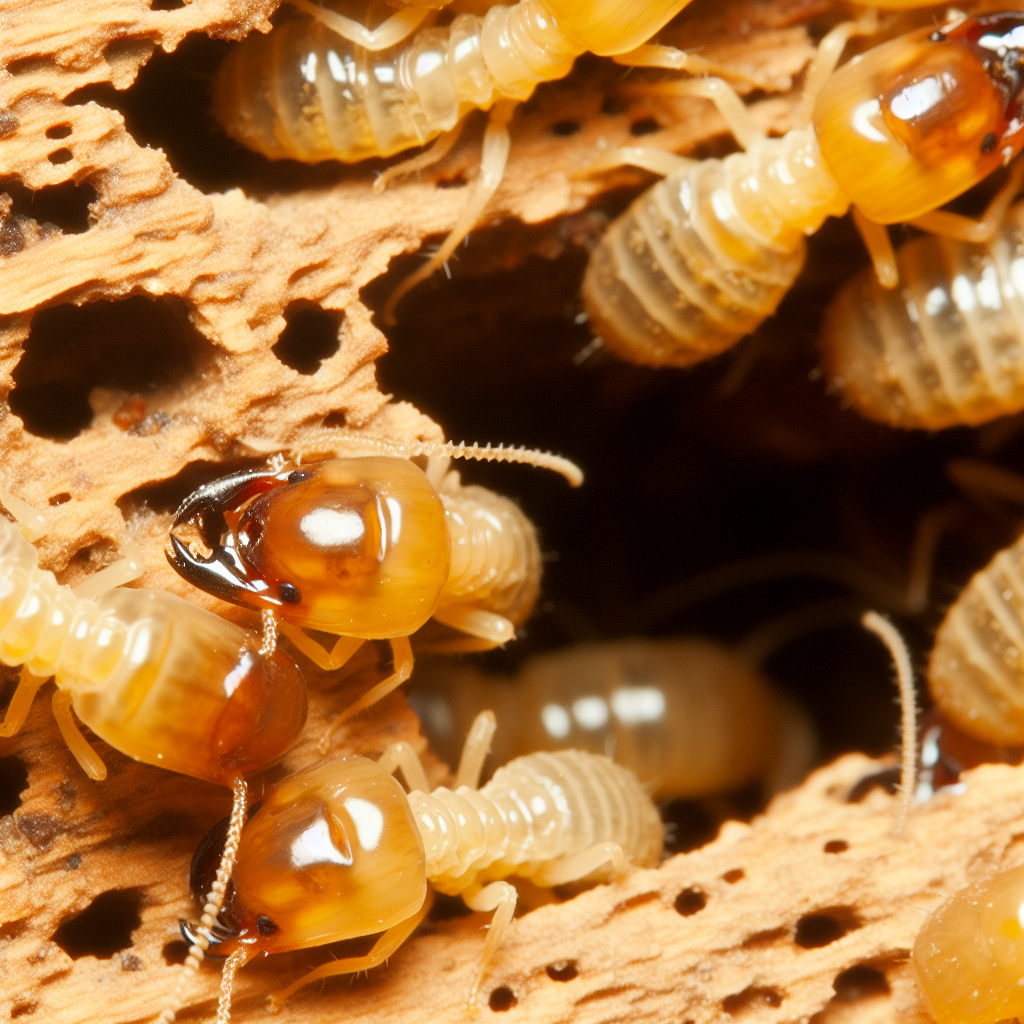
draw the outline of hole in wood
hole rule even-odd
[[[276,357],[284,364],[304,375],[310,375],[316,372],[323,361],[336,353],[339,347],[338,331],[343,314],[325,310],[314,303],[304,300],[298,300],[289,304],[284,311],[286,325],[272,349]]]
[[[849,844],[843,840],[830,840],[823,847],[824,852],[832,854],[838,854],[844,852],[849,848]]]
[[[49,154],[47,158],[50,163],[54,165],[60,165],[69,162],[73,159],[73,152],[68,148],[62,147]]]
[[[84,233],[89,227],[89,205],[97,200],[97,193],[93,187],[86,183],[77,184],[70,181],[34,190],[29,189],[16,178],[0,179],[0,193],[6,193],[12,200],[11,215],[26,217],[44,226],[50,224],[68,234]]]
[[[889,995],[890,988],[884,973],[877,968],[867,964],[859,964],[845,970],[837,975],[833,983],[837,999],[848,1002],[854,1002],[862,999]]]
[[[73,130],[72,125],[65,122],[49,127],[45,133],[46,137],[52,139],[62,139],[71,135]]]
[[[743,869],[731,869],[722,876],[723,880],[730,884],[735,884],[744,879],[745,877],[745,873]]]
[[[659,132],[662,129],[659,123],[655,118],[648,117],[636,120],[630,126],[630,134],[638,137]]]
[[[491,1010],[495,1012],[504,1012],[509,1010],[516,1005],[518,1001],[512,990],[506,986],[500,986],[492,991],[489,997],[488,1004]]]
[[[150,393],[203,369],[212,360],[213,346],[190,324],[185,303],[177,298],[154,299],[140,295],[113,302],[101,301],[79,306],[65,303],[35,312],[21,358],[13,372],[15,386],[9,397],[11,410],[22,418],[29,433],[54,440],[70,440],[91,424],[94,415],[88,399],[94,388]]]
[[[766,1007],[776,1008],[782,1004],[783,997],[777,990],[767,987],[752,986],[723,1000],[722,1005],[723,1010],[731,1016],[736,1016],[748,1011]]]
[[[0,817],[12,814],[22,803],[21,794],[27,790],[29,785],[27,764],[14,754],[0,758]]]
[[[824,910],[801,917],[797,923],[794,935],[794,940],[798,946],[806,949],[819,948],[829,945],[860,926],[860,921],[852,908],[841,907]]]
[[[91,955],[99,959],[111,959],[115,954],[132,946],[132,932],[140,926],[143,897],[141,890],[109,890],[96,897],[84,911],[64,921],[52,935],[51,939],[73,959]]]
[[[575,960],[568,960],[552,963],[547,966],[546,972],[552,980],[563,982],[567,982],[575,978],[578,974],[577,965]]]
[[[581,126],[578,121],[566,119],[558,121],[551,125],[550,130],[552,134],[558,137],[568,137],[576,134],[581,130]]]
[[[674,909],[682,916],[690,916],[704,909],[707,903],[707,895],[698,888],[689,888],[679,893],[674,902]]]

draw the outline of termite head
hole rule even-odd
[[[405,794],[397,782],[373,761],[360,757],[346,757],[323,763],[292,775],[270,792],[243,828],[231,887],[223,910],[212,932],[211,956],[225,956],[242,947],[251,955],[304,948],[380,932],[409,918],[419,910],[427,894],[423,844]],[[191,886],[198,899],[203,899],[217,870],[226,829],[223,821],[201,843],[192,862]],[[190,926],[183,925],[187,940],[192,938]]]
[[[949,202],[1011,159],[1024,147],[1024,13],[1005,13],[950,22],[938,29],[923,29],[891,40],[850,61],[831,76],[817,99],[813,119],[823,158],[845,193],[869,219],[882,223],[910,220]]]
[[[450,545],[443,504],[424,473],[406,458],[372,457],[333,460],[285,472],[249,472],[226,477],[194,492],[178,510],[172,529],[193,520],[211,556],[199,558],[172,532],[168,560],[187,581],[223,599],[256,608],[270,608],[287,621],[332,633],[380,638],[411,634],[430,618],[449,571]]]

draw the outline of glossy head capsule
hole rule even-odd
[[[265,799],[243,828],[233,880],[235,888],[224,909],[237,931],[210,951],[226,955],[243,946],[250,955],[305,948],[383,931],[413,916],[422,907],[427,891],[423,843],[401,785],[374,762],[357,756],[315,765],[284,780]],[[194,865],[193,886],[202,894],[216,860],[213,849],[207,865]]]
[[[1024,888],[1024,867],[1017,867],[959,891],[928,918],[916,939],[911,959],[924,997],[939,1024],[989,1024],[1024,1016]]]
[[[178,522],[212,505],[213,487],[218,488],[216,513],[226,528],[222,536],[208,538],[215,548],[215,558],[205,562],[194,558],[176,537],[171,536],[175,567],[193,583],[234,602],[277,611],[282,617],[312,629],[370,638],[408,636],[431,618],[449,573],[450,545],[444,507],[424,473],[408,460],[385,457],[333,459],[302,470],[278,474],[253,474],[224,481],[196,493],[178,517]]]
[[[884,44],[849,62],[833,74],[818,96],[813,119],[823,158],[846,195],[871,220],[884,224],[916,218],[960,195],[1018,153],[1024,143],[1021,96],[1024,85],[1024,15],[1009,13],[966,19],[940,30],[924,29]]]

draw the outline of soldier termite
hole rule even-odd
[[[429,476],[406,458],[389,455],[331,460],[287,471],[255,471],[224,478],[194,492],[177,511],[174,526],[196,519],[211,555],[199,558],[172,532],[168,559],[187,581],[225,600],[259,609],[279,622],[281,631],[321,668],[340,668],[367,639],[388,639],[394,656],[394,671],[343,712],[336,725],[380,699],[410,676],[414,659],[408,638],[432,618],[463,635],[447,643],[447,650],[485,650],[507,643],[530,613],[539,590],[540,554],[533,526],[515,504],[485,488],[463,485],[446,461],[429,465]],[[409,449],[407,455],[426,454],[528,463],[557,470],[575,485],[583,480],[578,469],[566,460],[530,450],[426,443]],[[329,652],[303,630],[312,629],[339,637]]]
[[[407,743],[390,747],[378,763],[357,756],[335,759],[298,772],[272,790],[241,831],[233,889],[217,927],[215,953],[227,955],[217,1024],[228,1021],[232,978],[237,969],[257,955],[311,947],[338,940],[382,932],[368,955],[327,962],[271,997],[272,1008],[314,980],[367,969],[384,961],[412,932],[429,910],[428,887],[462,898],[474,911],[494,911],[471,1003],[514,917],[517,893],[506,877],[517,876],[551,887],[596,874],[623,873],[630,865],[653,866],[660,860],[663,828],[655,807],[633,775],[604,757],[576,750],[526,755],[501,768],[485,786],[478,788],[479,775],[495,728],[495,717],[487,711],[479,716],[468,735],[453,789],[430,790],[421,763]],[[193,873],[193,887],[203,890],[210,872],[201,858]],[[400,767],[411,791],[407,796],[390,774]]]

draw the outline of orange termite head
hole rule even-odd
[[[396,780],[374,762],[361,757],[344,757],[319,764],[288,777],[267,795],[242,830],[232,884],[222,913],[212,933],[211,956],[224,956],[242,947],[250,955],[305,948],[380,932],[416,914],[427,894],[423,845],[406,796]],[[200,843],[192,862],[191,886],[201,901],[217,869],[227,825],[223,821]],[[183,925],[187,939],[192,940],[189,926]]]
[[[226,477],[194,492],[178,510],[173,526],[195,519],[213,555],[207,559],[198,558],[172,533],[168,557],[173,567],[189,582],[225,600],[261,609],[270,608],[287,621],[337,634],[382,638],[411,634],[430,618],[449,572],[450,544],[443,504],[423,471],[407,459],[383,456],[331,460],[288,472],[249,472]]]
[[[1024,14],[1011,12],[957,20],[936,29],[923,29],[889,41],[850,61],[831,76],[817,99],[813,119],[823,158],[847,196],[870,219],[883,224],[910,220],[936,208],[958,196],[1018,154],[1024,144],[1022,105],[1024,89]]]

